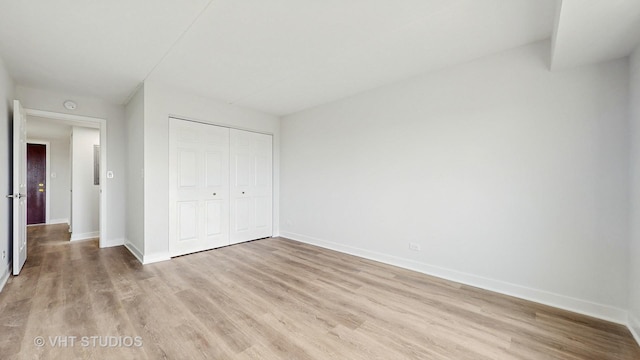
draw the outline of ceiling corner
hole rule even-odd
[[[549,70],[554,70],[556,63],[556,49],[558,45],[558,36],[559,36],[562,11],[563,0],[557,0],[556,10],[553,30],[551,40],[550,54],[549,63]]]

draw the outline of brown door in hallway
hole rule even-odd
[[[46,173],[46,146],[39,144],[27,144],[27,224],[42,224],[46,222],[46,182],[47,178]]]

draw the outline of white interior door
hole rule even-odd
[[[272,236],[272,136],[253,132],[230,129],[230,145],[231,165],[230,180],[231,184],[230,205],[230,217],[231,224],[230,243],[235,243]]]
[[[229,242],[229,128],[170,118],[170,125],[169,191],[170,203],[169,241],[171,257],[228,245]]]
[[[9,195],[13,200],[13,274],[18,276],[27,258],[27,248],[26,225],[27,221],[26,194],[27,187],[26,168],[26,115],[24,110],[18,100],[14,100],[13,119],[13,194]]]

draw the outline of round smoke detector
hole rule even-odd
[[[73,101],[69,100],[65,100],[67,101],[64,101],[63,105],[66,109],[71,110],[75,110],[77,108],[77,104]]]

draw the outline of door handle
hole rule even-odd
[[[20,199],[21,198],[26,197],[26,195],[18,193],[19,194],[12,194],[5,196],[8,198]]]

